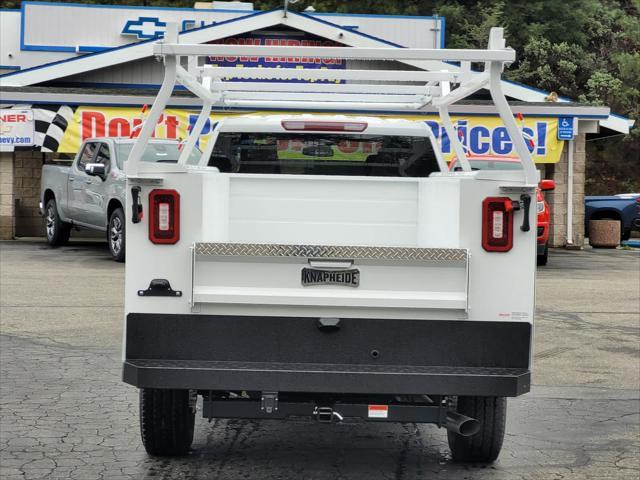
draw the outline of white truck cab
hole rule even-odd
[[[151,455],[185,454],[192,443],[196,400],[201,395],[205,418],[285,419],[302,416],[321,421],[425,422],[447,428],[454,460],[488,462],[498,457],[504,433],[507,398],[529,392],[533,325],[535,268],[535,209],[530,207],[538,179],[526,145],[498,86],[502,65],[514,59],[513,50],[505,48],[500,29],[493,30],[488,51],[401,49],[401,57],[461,61],[466,73],[424,72],[424,86],[371,83],[377,71],[349,74],[361,82],[322,86],[334,90],[335,100],[318,101],[316,84],[223,81],[228,72],[189,60],[189,71],[181,67],[180,55],[321,56],[376,59],[389,58],[388,49],[179,45],[170,30],[155,52],[165,58],[166,78],[127,164],[127,250],[123,381],[140,388],[142,441]],[[489,88],[525,168],[511,171],[471,171],[448,114],[447,106],[483,87]],[[188,157],[214,104],[261,103],[275,91],[270,107],[297,102],[298,109],[357,110],[364,102],[373,109],[417,111],[426,103],[436,104],[464,171],[449,172],[434,137],[424,123],[373,116],[330,114],[245,115],[218,122],[196,162]],[[177,79],[204,101],[202,111],[177,164],[139,163],[154,126],[170,96]],[[407,93],[404,103],[380,93],[371,107],[370,90]],[[472,75],[465,63],[484,60],[485,72]],[[269,75],[265,68],[242,75]],[[323,74],[345,76],[344,71],[328,70]],[[457,88],[433,85],[450,80]],[[380,70],[379,77],[388,81],[389,70]],[[216,89],[230,89],[223,97]]]

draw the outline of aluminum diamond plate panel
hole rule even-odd
[[[216,256],[231,257],[235,256],[254,257],[295,257],[345,259],[353,260],[358,259],[373,259],[411,261],[456,262],[463,262],[467,260],[467,249],[427,248],[381,247],[349,246],[301,245],[266,244],[225,243],[195,243],[195,254],[199,256]]]

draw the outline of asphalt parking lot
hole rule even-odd
[[[231,479],[262,478],[291,479],[619,479],[640,477],[640,253],[627,250],[552,251],[548,266],[538,271],[534,385],[531,393],[510,401],[505,444],[499,461],[491,466],[457,465],[450,462],[445,432],[431,426],[378,424],[358,425],[232,421],[197,421],[194,447],[190,456],[173,459],[149,458],[139,444],[137,390],[120,382],[120,349],[123,308],[123,265],[112,262],[103,243],[77,242],[55,251],[40,242],[0,242],[0,479],[175,479],[184,478]]]

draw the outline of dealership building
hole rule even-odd
[[[303,58],[209,58],[211,64],[229,67],[258,66],[300,69],[384,69],[440,71],[442,64],[436,61],[393,60],[393,48],[445,48],[446,24],[444,17],[339,14],[314,11],[310,0],[305,12],[279,10],[257,11],[247,2],[197,2],[194,8],[163,8],[23,1],[20,10],[0,9],[0,138],[9,134],[8,121],[19,123],[19,112],[27,113],[26,144],[0,142],[0,239],[42,235],[44,228],[38,210],[42,163],[72,157],[86,137],[97,136],[128,136],[142,120],[142,108],[152,103],[165,71],[153,54],[153,42],[163,35],[169,22],[178,24],[180,43],[221,43],[259,45],[379,47],[390,48],[389,61],[374,63],[357,60]],[[585,142],[589,139],[628,133],[633,122],[610,112],[608,108],[583,105],[528,86],[503,80],[503,86],[542,176],[556,181],[556,190],[545,193],[552,212],[550,241],[552,246],[582,245],[584,237]],[[513,156],[513,146],[486,92],[449,109],[469,155]],[[177,89],[156,129],[156,138],[185,139],[198,114],[197,99]],[[427,122],[441,142],[447,160],[453,156],[432,105],[413,112],[381,111],[372,106],[353,113],[408,118]],[[212,121],[232,115],[265,112],[257,98],[243,106],[225,104],[224,100],[212,110]],[[332,111],[331,102],[319,100],[315,111]]]

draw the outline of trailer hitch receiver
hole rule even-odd
[[[315,407],[313,414],[317,420],[321,423],[330,423],[334,421],[335,418],[338,422],[342,422],[344,418],[341,414],[335,411],[330,407]]]

